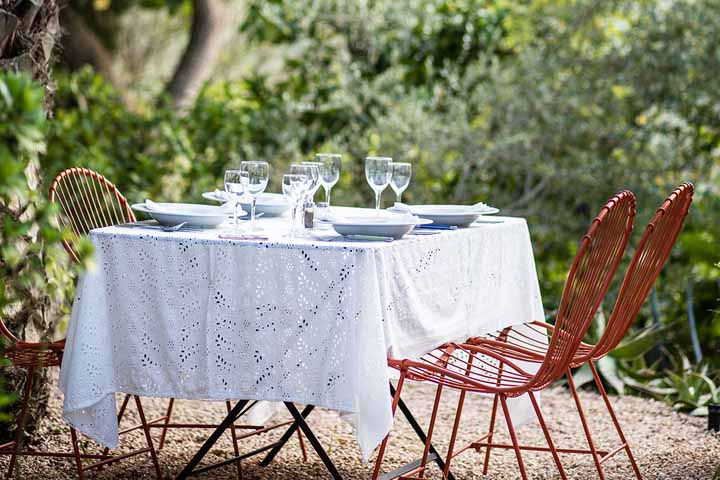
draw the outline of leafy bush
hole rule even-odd
[[[59,243],[63,235],[52,222],[54,210],[47,202],[45,193],[40,189],[39,155],[44,152],[47,123],[43,107],[44,93],[42,88],[24,75],[0,72],[0,207],[0,314],[7,325],[18,337],[29,340],[48,339],[52,336],[59,321],[68,313],[70,304],[68,300],[73,290],[72,277],[67,268],[66,257]],[[30,413],[33,418],[41,418],[47,396],[45,382],[39,381],[34,384],[33,401]],[[13,392],[24,379],[12,370],[7,370],[6,378]],[[2,428],[3,440],[11,430]],[[4,396],[0,402],[5,407],[7,402]]]
[[[610,195],[623,188],[633,189],[640,201],[636,232],[642,231],[644,223],[673,187],[685,179],[696,182],[696,198],[689,218],[668,266],[656,283],[656,299],[640,314],[637,330],[624,344],[626,357],[607,357],[606,379],[646,375],[657,342],[687,351],[693,334],[688,321],[691,312],[697,317],[697,336],[712,368],[720,366],[720,319],[713,313],[718,295],[717,245],[720,240],[720,122],[718,115],[720,57],[714,53],[720,30],[720,11],[713,0],[665,2],[534,2],[419,0],[362,3],[321,0],[308,9],[306,1],[250,1],[248,19],[242,28],[252,43],[277,46],[284,55],[283,74],[270,77],[255,73],[234,81],[209,84],[183,117],[161,102],[128,111],[114,90],[91,70],[59,77],[55,118],[49,132],[47,154],[42,160],[46,182],[64,167],[80,165],[99,170],[117,183],[130,199],[199,200],[201,192],[219,187],[224,169],[246,159],[265,159],[273,165],[270,190],[279,191],[279,178],[288,162],[310,159],[318,150],[344,153],[344,172],[333,199],[338,203],[371,206],[372,194],[363,177],[363,156],[382,153],[415,164],[407,201],[436,203],[488,201],[501,207],[505,214],[526,216],[531,227],[544,302],[548,311],[554,310],[578,239],[597,210]],[[630,345],[643,351],[631,357]]]

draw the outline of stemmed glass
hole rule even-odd
[[[376,198],[375,205],[375,209],[379,212],[382,191],[387,187],[390,182],[392,174],[391,164],[392,159],[388,157],[367,157],[365,164],[365,172],[367,181],[375,193]]]
[[[307,161],[305,162],[301,162],[301,165],[313,166],[317,168],[317,177],[315,181],[314,186],[310,192],[309,190],[307,197],[310,201],[314,201],[314,197],[316,193],[320,188],[321,185],[320,174],[323,164],[319,162],[311,162]]]
[[[301,218],[304,218],[305,208],[305,200],[307,195],[311,192],[317,190],[320,175],[318,167],[315,165],[301,164],[291,164],[290,169],[291,174],[305,175],[305,182],[303,195],[299,200],[301,204],[300,206]]]
[[[409,184],[411,176],[411,164],[402,162],[392,162],[391,165],[392,173],[390,185],[396,195],[396,202],[400,203],[402,194],[407,188]]]
[[[342,159],[341,154],[327,153],[316,154],[316,161],[322,165],[320,169],[320,181],[326,193],[326,203],[330,206],[330,194],[332,187],[338,182],[340,175]]]
[[[266,189],[269,178],[269,163],[262,161],[245,161],[241,163],[241,170],[248,173],[248,181],[246,189],[252,199],[251,210],[250,231],[255,232],[261,230],[256,224],[256,203],[259,196]]]
[[[297,174],[284,174],[282,181],[282,189],[283,193],[291,207],[291,228],[289,238],[295,238],[297,230],[296,224],[297,218],[297,211],[299,200],[304,196],[305,190],[307,184],[305,175]]]
[[[240,231],[240,226],[239,215],[238,215],[241,199],[244,194],[249,181],[248,173],[241,170],[226,170],[224,177],[224,188],[234,203],[234,227],[235,231]]]

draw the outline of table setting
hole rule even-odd
[[[408,205],[399,201],[410,182],[411,164],[395,165],[389,157],[368,157],[365,174],[376,198],[374,208],[354,208],[329,204],[331,190],[340,177],[341,155],[319,153],[315,162],[293,163],[282,177],[282,194],[266,192],[271,168],[266,162],[247,162],[225,174],[224,189],[202,194],[216,205],[154,202],[149,200],[131,206],[152,219],[94,229],[88,235],[96,250],[96,267],[79,278],[60,383],[65,394],[64,419],[108,448],[118,445],[114,392],[189,399],[292,402],[337,410],[354,428],[361,458],[366,461],[393,424],[386,356],[419,357],[440,344],[544,317],[527,223],[521,218],[495,216],[499,210],[481,203],[470,205]],[[525,398],[512,399],[513,419],[520,424],[534,417]],[[380,209],[380,195],[390,185],[398,199],[390,209]],[[321,185],[325,192],[325,202],[312,202]]]
[[[217,238],[247,240],[268,240],[268,236],[262,233],[264,229],[256,220],[261,217],[271,218],[282,217],[288,212],[290,217],[288,238],[313,238],[320,241],[396,241],[407,235],[430,235],[472,225],[483,216],[496,214],[500,211],[481,202],[473,205],[408,205],[401,202],[401,195],[408,187],[411,177],[411,163],[395,162],[390,157],[367,157],[365,167],[367,181],[375,194],[375,209],[332,209],[329,204],[331,189],[339,179],[342,157],[338,154],[318,154],[316,161],[291,164],[289,173],[282,175],[282,194],[265,192],[269,180],[270,168],[269,163],[255,161],[243,162],[240,169],[225,171],[224,189],[203,193],[202,198],[221,204],[217,206],[185,203],[158,203],[151,200],[131,205],[135,211],[152,217],[156,223],[144,221],[119,226],[134,228],[151,228],[167,232],[184,230],[217,229],[222,225]],[[382,193],[389,185],[395,193],[396,201],[392,207],[381,211],[380,202]],[[324,189],[326,202],[314,203],[314,197],[322,185]],[[273,227],[276,231],[280,225],[274,221]],[[331,230],[334,234],[324,234],[324,230]],[[494,220],[490,223],[499,223],[503,220]]]

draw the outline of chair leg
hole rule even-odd
[[[117,419],[118,426],[119,426],[125,412],[131,396],[130,394],[126,394],[122,404],[118,412]],[[108,458],[109,448],[105,447],[103,451],[103,458]]]
[[[234,452],[235,456],[238,457],[239,455],[239,447],[238,447],[236,431],[234,422],[230,424],[230,429]],[[238,480],[242,480],[242,470],[241,461],[235,462],[237,472]],[[227,413],[230,414],[232,410],[232,406],[230,401],[226,401]],[[172,408],[169,404],[168,409],[168,418]]]
[[[167,432],[168,428],[167,426],[170,422],[174,404],[174,398],[170,398],[168,402],[164,423],[164,427],[161,431],[161,435],[159,440],[158,451],[162,450],[164,446]]]
[[[496,419],[498,403],[498,394],[495,394],[494,397],[489,429],[488,433],[488,437],[487,441],[488,445],[486,448],[485,457],[483,467],[483,475],[487,475],[489,467],[491,448],[493,437]]]
[[[434,427],[436,420],[442,393],[442,385],[439,385],[437,388],[429,425],[428,428],[427,437],[421,461],[421,469],[418,473],[418,478],[424,478],[425,469],[427,464],[427,459],[429,454]]]
[[[157,456],[150,433],[150,430],[148,426],[142,405],[139,396],[136,395],[134,396],[136,405],[143,429],[145,434],[146,440],[158,479],[162,478],[161,477],[161,472]]]
[[[31,367],[27,372],[27,376],[25,386],[23,392],[23,397],[21,411],[17,420],[17,428],[15,438],[15,443],[8,467],[7,477],[11,479],[17,458],[17,453],[22,450],[22,442],[24,434],[25,418],[26,418],[34,377],[35,369]]]
[[[506,422],[512,442],[518,463],[522,479],[527,480],[527,475],[525,469],[524,464],[516,435],[509,412],[507,405],[507,400],[505,394],[499,394],[501,404]]]
[[[381,444],[378,452],[372,478],[373,480],[377,480],[379,475],[382,462],[387,445],[390,436],[390,432],[387,433]],[[405,371],[401,371],[401,372],[393,399],[392,408],[392,412],[393,418],[398,405],[406,373]]]
[[[78,476],[78,480],[84,480],[84,474],[82,460],[80,454],[77,435],[75,430],[72,426],[70,429],[71,439],[72,444],[75,463]]]
[[[305,444],[303,435],[301,430],[299,429],[298,428],[297,433],[298,439],[304,463],[307,463],[308,460],[307,451]]]
[[[580,417],[584,432],[597,470],[599,479],[604,480],[604,475],[597,450],[593,441],[580,400],[578,395],[570,368],[568,368],[566,372],[566,376]]]
[[[446,458],[443,470],[443,479],[448,478],[450,466],[453,457],[453,453],[458,431],[465,398],[466,391],[461,389],[460,393],[454,421]]]
[[[625,446],[626,453],[628,457],[636,477],[638,480],[642,480],[642,476],[632,453],[629,443],[628,443],[612,406],[601,379],[592,360],[591,359],[588,363],[593,374],[596,385],[601,395],[621,441]]]
[[[530,391],[528,394],[530,398],[537,417],[542,429],[560,475],[563,480],[567,479],[564,469],[562,465],[557,451],[548,429],[546,425],[540,408],[535,397],[534,392]]]

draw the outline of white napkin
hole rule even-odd
[[[225,191],[223,190],[216,189],[213,193],[213,194],[217,199],[222,201],[227,202],[231,200],[231,195]]]
[[[145,205],[148,209],[149,210],[153,211],[162,212],[163,210],[161,206],[153,201],[149,199],[145,199]]]

